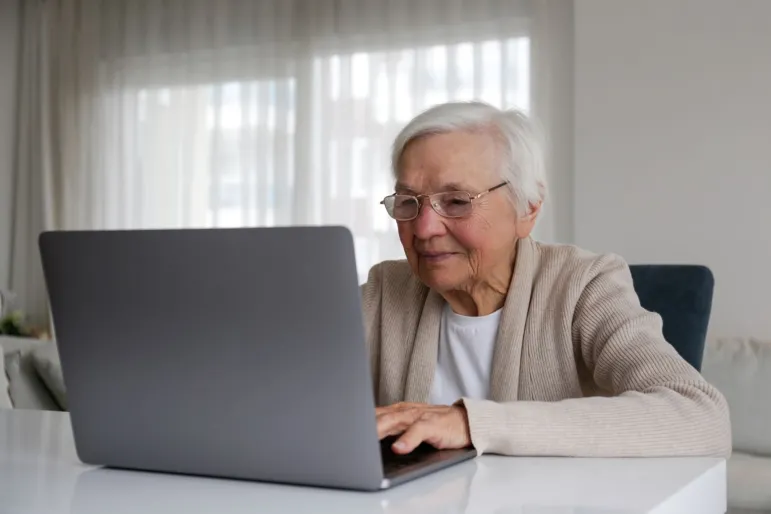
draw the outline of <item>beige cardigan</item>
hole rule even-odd
[[[542,244],[529,239],[519,240],[512,282],[504,305],[495,346],[489,399],[462,399],[468,413],[472,443],[480,453],[567,456],[670,456],[703,455],[726,456],[732,451],[729,416],[726,400],[663,339],[660,317],[641,308],[626,263],[618,256],[593,254],[571,246]],[[443,298],[417,280],[405,261],[387,261],[373,267],[361,292],[377,405],[386,405],[402,401],[427,402],[435,369]]]

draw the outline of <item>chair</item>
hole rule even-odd
[[[635,290],[639,297],[641,305],[647,310],[658,313],[663,321],[663,334],[666,339],[688,363],[700,371],[703,357],[707,330],[711,311],[714,285],[714,276],[708,267],[697,265],[630,265]]]

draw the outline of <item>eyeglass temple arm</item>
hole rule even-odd
[[[495,186],[472,197],[472,199],[477,199],[491,192],[504,186],[508,184],[508,180]]]

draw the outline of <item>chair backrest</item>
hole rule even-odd
[[[635,288],[642,306],[647,310],[658,313],[662,317],[664,338],[676,349],[679,354],[697,370],[701,369],[707,331],[711,310],[714,285],[714,276],[708,267],[697,265],[630,265]]]

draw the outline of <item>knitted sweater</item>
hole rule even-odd
[[[593,254],[572,246],[540,244],[529,238],[519,241],[512,281],[505,301],[495,346],[488,399],[460,398],[467,411],[472,442],[479,453],[594,457],[649,456],[727,456],[732,449],[728,408],[724,397],[684,360],[663,337],[661,317],[640,307],[627,264],[618,256]],[[386,405],[402,401],[427,403],[436,364],[443,297],[419,282],[406,261],[387,261],[373,267],[362,290],[365,325],[377,405]]]

